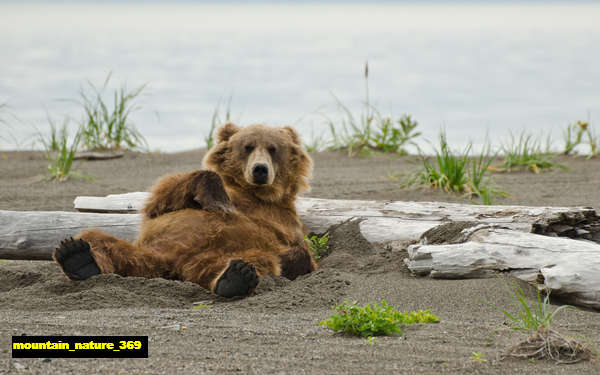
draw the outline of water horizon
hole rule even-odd
[[[0,62],[0,103],[7,102],[18,121],[11,121],[11,136],[21,142],[36,131],[47,132],[46,111],[59,122],[66,115],[79,119],[81,108],[63,99],[77,99],[78,91],[87,79],[100,86],[110,71],[113,75],[111,90],[125,81],[130,89],[148,83],[148,90],[138,103],[143,107],[132,115],[132,121],[149,142],[151,149],[172,152],[202,147],[214,108],[232,98],[232,121],[242,124],[295,125],[306,140],[328,134],[321,111],[336,119],[334,94],[357,114],[364,99],[363,65],[369,60],[369,88],[371,100],[383,115],[399,116],[409,112],[419,123],[424,148],[427,140],[435,142],[441,129],[446,129],[451,146],[462,149],[470,139],[480,145],[487,135],[495,143],[525,129],[535,135],[551,133],[559,141],[564,127],[578,120],[594,120],[600,116],[600,49],[600,26],[596,21],[600,5],[583,2],[577,4],[493,2],[487,4],[431,2],[425,4],[380,2],[375,5],[330,3],[320,4],[263,3],[252,5],[183,2],[143,5],[137,3],[29,4],[0,3],[0,31],[5,37],[0,42],[4,57]],[[0,149],[14,148],[14,140],[0,140]]]

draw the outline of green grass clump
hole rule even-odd
[[[335,313],[330,316],[328,320],[320,321],[319,325],[324,326],[331,329],[335,332],[341,332],[362,337],[368,337],[385,335],[400,334],[404,333],[401,327],[412,324],[436,323],[440,320],[428,310],[401,313],[394,310],[394,306],[388,305],[384,299],[379,303],[368,304],[364,307],[359,307],[356,302],[351,303],[346,302],[334,308]]]
[[[329,250],[329,246],[328,242],[329,238],[329,234],[327,233],[319,237],[319,236],[315,235],[309,237],[305,235],[305,240],[308,242],[315,259],[319,259],[323,256],[327,254]]]
[[[411,140],[421,135],[420,132],[415,131],[418,125],[418,123],[411,118],[411,115],[405,114],[397,120],[395,125],[390,117],[380,118],[379,117],[376,123],[377,127],[372,138],[372,147],[373,149],[385,152],[392,152],[401,154],[405,154],[408,152],[404,149],[404,145],[412,142]]]
[[[91,150],[130,149],[148,151],[148,145],[145,139],[130,121],[129,117],[132,112],[140,108],[135,103],[136,99],[141,95],[146,86],[145,84],[131,91],[123,84],[120,89],[114,91],[112,107],[104,100],[103,96],[111,77],[110,72],[100,89],[88,81],[88,87],[80,89],[80,103],[84,110],[84,118],[82,122],[82,146],[86,149]]]
[[[588,154],[588,158],[591,158],[596,156],[600,156],[600,137],[594,130],[591,126],[586,126],[585,131],[587,135],[588,140],[588,144],[590,148],[590,153]],[[588,125],[588,123],[584,124]]]
[[[561,311],[572,306],[564,305],[552,310],[550,302],[550,291],[546,289],[544,298],[542,298],[541,291],[537,288],[537,297],[534,303],[530,305],[527,301],[523,290],[516,284],[512,289],[507,286],[512,296],[517,311],[512,313],[494,306],[499,310],[511,321],[513,330],[525,331],[529,335],[525,340],[508,348],[501,358],[513,357],[532,360],[549,359],[559,363],[566,364],[598,358],[598,353],[590,342],[583,343],[575,339],[566,336],[556,331],[551,327],[554,317]]]
[[[326,148],[327,144],[327,142],[323,136],[324,135],[316,136],[315,137],[314,130],[315,129],[311,130],[311,135],[310,140],[306,142],[305,141],[304,146],[307,152],[311,153],[316,152],[318,152]]]
[[[530,332],[537,331],[541,328],[549,328],[553,319],[557,313],[567,308],[573,308],[569,305],[563,305],[553,310],[550,303],[550,291],[546,289],[544,298],[542,298],[541,291],[537,288],[537,297],[535,303],[531,305],[527,302],[524,291],[517,285],[508,291],[514,296],[513,300],[517,311],[512,313],[498,308],[512,323],[512,329]]]
[[[441,131],[440,135],[439,148],[434,148],[436,156],[433,164],[425,156],[421,155],[422,170],[409,178],[404,186],[410,186],[414,184],[425,185],[451,192],[462,193],[469,197],[480,197],[483,204],[491,205],[495,196],[507,196],[505,192],[495,189],[492,185],[491,176],[487,175],[491,164],[496,156],[492,151],[489,142],[478,156],[471,156],[472,143],[468,145],[464,151],[454,151],[449,147],[445,132]]]
[[[11,125],[11,120],[9,119],[16,120],[17,118],[12,112],[10,106],[5,102],[0,104],[0,129],[2,129],[0,132],[0,139],[14,144],[18,150],[20,147],[20,143],[18,139],[13,135],[13,128]]]
[[[540,138],[534,138],[532,135],[522,132],[517,141],[511,133],[511,139],[510,143],[503,144],[502,148],[504,159],[502,169],[508,171],[514,170],[516,168],[526,168],[535,173],[540,173],[544,168],[549,170],[555,167],[566,169],[563,165],[553,161],[555,154],[550,151],[550,138],[547,139],[545,150],[542,149],[542,142]]]
[[[584,143],[584,136],[585,136],[589,149],[588,158],[600,156],[600,137],[589,124],[589,121],[578,121],[573,124],[568,126],[563,134],[565,144],[563,154],[568,155],[574,153],[576,153],[575,148]]]
[[[484,358],[482,352],[478,351],[479,352],[472,352],[472,362],[478,362],[480,363],[487,362],[487,359]]]
[[[79,147],[82,136],[82,130],[80,127],[70,143],[69,140],[68,128],[69,122],[67,117],[60,128],[58,128],[52,119],[48,118],[51,130],[49,137],[45,137],[40,134],[38,140],[44,148],[46,157],[49,162],[48,169],[50,176],[50,180],[65,181],[70,177],[82,177],[79,173],[71,170],[75,153]]]
[[[225,114],[224,121],[221,117],[220,108],[221,105],[219,101],[216,106],[211,119],[211,126],[208,133],[204,137],[204,142],[205,140],[207,150],[210,150],[214,145],[214,136],[215,131],[218,126],[223,124],[229,122],[231,118],[231,96],[228,100],[227,105],[225,110]]]
[[[575,152],[575,148],[581,144],[583,136],[588,126],[588,122],[577,121],[575,124],[569,125],[563,133],[564,142],[565,144],[563,152],[564,155],[568,155]]]
[[[410,115],[405,115],[394,121],[389,117],[384,117],[370,103],[368,80],[368,62],[364,70],[365,84],[365,99],[361,113],[357,116],[334,95],[338,109],[343,114],[340,120],[335,122],[326,116],[332,139],[332,149],[345,149],[350,157],[356,154],[363,156],[369,156],[375,151],[406,154],[405,146],[412,143],[412,140],[422,134],[416,131],[418,123],[412,119]]]

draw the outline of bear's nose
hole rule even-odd
[[[253,170],[253,175],[254,183],[257,184],[266,184],[268,176],[269,171],[267,165],[262,163],[258,163],[254,165]]]

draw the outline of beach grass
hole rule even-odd
[[[12,111],[11,108],[7,102],[2,102],[4,103],[0,103],[0,139],[1,139],[9,143],[13,143],[18,150],[21,146],[21,142],[15,137],[13,133],[14,129],[11,124],[14,120],[18,120]]]
[[[589,158],[600,156],[600,137],[591,125],[589,121],[579,121],[581,120],[567,126],[567,127],[563,132],[564,145],[565,143],[563,154],[567,155],[576,153],[576,147],[586,144],[589,148],[589,151],[586,156]]]
[[[61,182],[65,181],[71,177],[84,177],[72,169],[73,162],[75,153],[79,147],[82,137],[83,132],[80,127],[69,143],[69,134],[68,129],[70,120],[66,117],[60,129],[52,119],[48,117],[51,131],[49,135],[45,137],[40,132],[38,139],[45,151],[45,156],[49,162],[48,171],[50,175],[49,180],[53,180]]]
[[[231,103],[232,97],[230,96],[227,102],[225,109],[225,113],[223,119],[221,116],[221,105],[220,100],[217,104],[213,112],[211,119],[211,124],[208,133],[204,136],[204,140],[206,145],[206,149],[209,150],[214,146],[214,141],[215,131],[217,127],[231,120]]]
[[[587,126],[586,128],[586,132],[588,141],[588,143],[590,150],[588,156],[588,158],[597,157],[595,156],[600,156],[600,137],[591,126]]]
[[[346,150],[349,156],[357,155],[368,156],[375,152],[385,152],[403,154],[407,153],[405,147],[412,143],[413,139],[418,137],[422,134],[416,130],[418,124],[410,115],[406,114],[394,121],[390,116],[383,116],[371,103],[369,92],[369,68],[367,62],[364,70],[365,98],[360,113],[356,115],[337,97],[332,93],[341,116],[338,120],[332,120],[330,116],[325,116],[332,140],[330,149]]]
[[[539,173],[543,170],[550,170],[554,168],[566,169],[566,167],[554,161],[556,154],[551,151],[550,145],[551,141],[549,136],[546,140],[545,148],[543,148],[544,143],[541,137],[536,137],[523,131],[517,139],[511,132],[510,137],[510,142],[502,144],[503,163],[500,167],[501,170],[507,171],[511,171],[524,168],[535,173]]]
[[[505,317],[509,319],[512,329],[522,331],[529,335],[526,339],[508,348],[501,358],[513,357],[531,360],[548,359],[560,364],[568,364],[599,357],[598,353],[589,342],[583,342],[566,336],[553,329],[552,324],[555,317],[558,313],[574,307],[569,305],[562,305],[553,309],[550,300],[550,290],[545,290],[543,299],[541,290],[536,287],[536,299],[532,304],[528,303],[523,289],[515,283],[513,287],[506,286],[512,298],[516,312],[510,312],[487,303],[503,313]]]
[[[126,149],[147,151],[149,147],[144,137],[131,122],[129,117],[133,111],[141,108],[135,103],[146,87],[146,84],[129,91],[124,83],[112,92],[112,106],[103,98],[113,73],[109,73],[101,87],[97,87],[91,82],[87,80],[87,86],[81,88],[79,94],[80,98],[77,102],[83,107],[84,117],[81,123],[81,146],[88,150],[115,150]]]
[[[304,146],[306,151],[310,153],[318,152],[322,151],[327,148],[328,141],[324,138],[322,134],[318,136],[314,134],[314,129],[311,129],[311,134],[308,141],[304,141]]]
[[[413,185],[424,185],[441,189],[449,193],[461,193],[470,198],[480,197],[483,204],[492,205],[496,196],[507,196],[506,192],[496,189],[493,185],[489,172],[491,164],[498,153],[493,153],[491,144],[487,142],[481,153],[476,156],[472,155],[472,142],[462,151],[452,150],[448,144],[446,133],[442,130],[439,137],[439,146],[434,148],[435,154],[434,163],[430,162],[428,157],[421,153],[420,157],[422,165],[422,170],[410,176],[403,186],[407,187]]]
[[[574,153],[576,148],[581,144],[583,140],[583,136],[588,126],[588,122],[578,121],[573,124],[569,124],[563,132],[563,138],[564,142],[563,155],[569,155]]]
[[[515,307],[516,312],[510,312],[506,310],[499,309],[510,321],[512,325],[511,329],[529,332],[537,331],[541,328],[549,328],[555,316],[562,310],[573,307],[569,305],[563,305],[553,310],[550,301],[550,291],[546,289],[544,298],[539,288],[536,291],[536,299],[534,303],[530,305],[527,301],[525,294],[522,288],[515,284],[511,289],[507,283],[507,288],[512,297]]]

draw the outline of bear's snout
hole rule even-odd
[[[267,183],[268,179],[269,173],[268,165],[263,163],[258,163],[253,166],[252,172],[253,180],[253,182],[256,184],[262,185]]]

